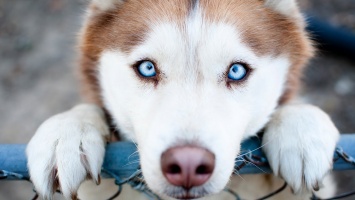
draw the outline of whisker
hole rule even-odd
[[[253,165],[265,174],[268,174],[266,172],[252,162],[248,161],[244,159],[244,163],[245,162],[248,164],[252,164]]]
[[[131,141],[136,147],[138,153],[140,149],[139,148],[137,143],[133,141]]]
[[[128,163],[123,166],[123,167],[127,167],[126,166],[138,163],[140,163],[140,160],[135,160],[137,161],[133,161]]]
[[[258,150],[260,149],[271,142],[272,141],[269,141],[259,147],[251,151],[248,151],[248,152],[241,155],[238,155],[236,158],[242,157],[248,154]]]
[[[237,175],[239,177],[244,181],[246,181],[240,174],[238,171],[239,170],[233,170],[233,174]]]
[[[129,156],[128,157],[128,161],[130,158],[131,157],[134,155],[139,153],[138,150],[134,152]]]

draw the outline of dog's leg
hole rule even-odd
[[[318,190],[322,185],[322,181],[324,177],[332,168],[332,160],[335,147],[339,137],[339,133],[330,118],[322,111],[318,108],[310,105],[286,105],[279,108],[274,114],[266,128],[263,140],[263,149],[269,161],[271,167],[275,174],[281,176],[292,188],[294,192],[298,193],[303,191]]]
[[[109,136],[109,132],[102,109],[94,105],[85,104],[79,105],[68,111],[52,117],[43,123],[39,128],[29,143],[26,151],[28,159],[28,166],[32,182],[34,183],[37,192],[45,199],[51,199],[53,194],[58,187],[60,189],[66,199],[75,199],[77,191],[82,181],[90,176],[97,184],[101,181],[99,176],[104,157],[106,140]]]

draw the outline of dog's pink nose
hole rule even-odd
[[[168,182],[176,186],[180,186],[188,190],[195,186],[199,186],[205,183],[210,177],[214,169],[215,163],[215,156],[208,150],[192,146],[184,146],[180,147],[176,147],[169,149],[163,153],[161,159],[161,163],[162,171]]]

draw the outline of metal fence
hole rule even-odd
[[[134,144],[126,142],[119,142],[107,145],[104,163],[102,169],[102,177],[107,178],[111,177],[115,179],[115,182],[118,187],[117,191],[109,200],[114,199],[120,195],[123,184],[129,184],[135,189],[140,191],[146,195],[151,199],[158,199],[160,198],[150,191],[142,181],[142,175],[139,169],[139,163],[132,162],[130,161],[139,159],[138,154],[134,154],[136,151],[136,147]],[[0,146],[0,180],[23,180],[30,181],[27,166],[27,161],[25,152],[26,145],[10,145],[4,144]],[[260,147],[261,143],[260,139],[255,137],[243,142],[242,146],[241,155],[248,162],[236,161],[235,169],[241,174],[271,173],[267,160]],[[342,135],[334,155],[334,161],[333,170],[355,170],[355,134]],[[266,199],[276,195],[282,191],[287,187],[286,182],[282,187],[275,191],[258,199]],[[353,195],[355,195],[355,191],[352,191],[329,199],[339,199]],[[244,198],[237,196],[239,195],[229,189],[224,189],[238,200]],[[319,200],[321,199],[313,195],[312,200]],[[37,199],[38,195],[37,194],[31,199]]]

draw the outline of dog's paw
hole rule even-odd
[[[79,105],[71,110],[54,116],[43,123],[39,128],[29,143],[26,150],[28,161],[28,166],[31,178],[37,192],[45,199],[51,199],[54,192],[59,188],[66,199],[75,199],[77,191],[82,181],[89,177],[99,184],[100,180],[99,176],[104,156],[106,138],[109,134],[107,126],[104,119],[104,115],[101,109],[93,105]]]
[[[276,111],[266,129],[263,140],[263,149],[269,161],[271,167],[275,174],[280,176],[289,184],[295,193],[301,192],[303,189],[310,190],[318,190],[322,185],[322,181],[325,175],[332,169],[333,155],[339,135],[338,131],[328,116],[322,111],[314,106],[306,105],[287,105]]]

